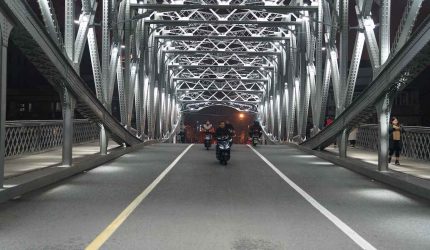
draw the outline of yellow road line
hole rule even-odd
[[[153,181],[149,186],[128,205],[112,222],[112,223],[101,232],[86,248],[86,250],[95,250],[100,248],[112,235],[122,224],[139,205],[148,195],[161,181],[178,162],[187,152],[194,144],[191,144]]]

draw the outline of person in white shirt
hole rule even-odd
[[[206,132],[212,130],[213,126],[208,119],[204,125],[203,123],[203,128],[204,132]]]

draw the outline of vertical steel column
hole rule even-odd
[[[275,101],[273,95],[270,95],[269,104],[269,112],[268,110],[269,118],[269,130],[271,135],[273,136],[274,134],[274,126],[275,120],[274,101]]]
[[[0,83],[0,190],[3,186],[4,171],[5,157],[5,142],[6,144],[5,137],[6,107],[6,96],[7,84],[7,44],[6,46],[3,40],[0,49],[0,56],[1,60],[0,71],[0,78],[1,76]]]
[[[287,87],[286,85],[288,99],[287,100],[287,119],[286,136],[288,141],[291,141],[294,135],[293,136],[294,131],[295,115],[295,107],[296,103],[295,98],[295,79],[294,74],[295,76],[295,71],[293,68],[295,63],[294,60],[294,54],[293,56],[294,50],[292,49],[292,45],[290,41],[286,41],[287,50],[286,48],[286,50],[288,55],[287,57],[289,60],[289,65],[292,65],[292,67],[288,67],[287,72]]]
[[[301,141],[305,138],[308,114],[309,94],[310,96],[309,86],[309,82],[307,76],[306,49],[307,42],[306,35],[305,22],[303,21],[298,30],[299,34],[298,39],[299,46],[296,47],[299,51],[298,59],[299,63],[299,68],[298,66],[300,76],[299,79],[300,83],[298,89],[299,92],[297,97],[298,99],[298,114],[297,118],[298,122],[298,126],[297,128],[300,141]]]
[[[148,92],[148,97],[147,95],[148,102],[147,106],[148,120],[148,135],[150,139],[154,139],[155,125],[154,122],[154,101],[155,93],[154,84],[156,83],[150,82],[149,81]],[[152,76],[151,79],[153,79]]]
[[[12,26],[6,18],[5,18],[0,11],[0,74],[0,189],[3,188],[4,173],[5,153],[5,135],[6,109],[6,105],[7,75],[7,52],[9,36],[12,29]]]
[[[73,138],[73,128],[74,106],[74,101],[68,90],[65,88],[63,88],[62,98],[63,100],[62,104],[63,114],[63,134],[62,157],[62,165],[72,166]]]
[[[138,49],[139,58],[138,59],[138,67],[136,87],[135,100],[136,124],[136,128],[140,137],[143,139],[144,130],[143,121],[144,121],[143,116],[143,99],[144,74],[144,61],[142,57],[144,49],[145,49],[143,43],[144,39],[144,22],[140,19],[137,24],[136,33],[136,42],[137,40],[136,46]]]
[[[385,62],[388,58],[390,54],[390,28],[391,4],[391,0],[382,0],[381,2],[380,19],[380,33],[379,31],[380,39],[380,47],[381,65],[385,63]]]
[[[110,25],[110,4],[111,4],[109,0],[103,0],[102,21],[102,66],[101,64],[102,70],[102,81],[103,95],[104,99],[102,101],[107,109],[110,111],[111,109],[111,103],[109,102],[110,98],[109,87],[109,81],[110,51]],[[108,135],[106,130],[103,124],[100,124],[100,155],[107,155],[108,139]]]
[[[286,98],[286,90],[287,82],[286,84],[287,74],[287,61],[286,63],[287,57],[287,53],[286,49],[288,49],[282,45],[282,51],[281,62],[282,68],[281,72],[280,87],[279,85],[280,94],[279,99],[280,97],[280,108],[279,112],[280,116],[280,126],[279,135],[281,140],[284,141],[286,140],[287,112],[287,108],[288,106],[287,104],[288,98]]]
[[[378,134],[379,138],[378,143],[378,171],[388,171],[388,159],[389,137],[389,127],[391,110],[393,99],[393,95],[387,94],[380,102],[376,104],[376,108],[378,119]]]
[[[311,101],[315,103],[314,107],[313,118],[313,130],[315,134],[321,129],[321,120],[322,114],[321,112],[323,92],[322,93],[323,87],[323,57],[322,53],[323,43],[323,27],[324,29],[323,20],[324,16],[323,14],[324,10],[323,5],[324,0],[318,0],[318,8],[316,29],[317,31],[316,37],[316,41],[315,62],[316,62],[315,73],[316,78],[315,81],[316,98]]]
[[[109,13],[110,9],[109,7],[110,1],[108,0],[103,0],[103,8],[102,31],[102,77],[103,95],[104,99],[103,101],[106,107],[110,110],[110,103],[108,103],[109,97],[109,76],[110,76],[109,72],[111,48],[110,41],[110,17]]]
[[[100,138],[99,136],[100,144],[100,154],[103,155],[107,155],[108,141],[108,135],[106,130],[103,124],[100,124]]]
[[[340,95],[344,96],[346,91],[347,81],[348,55],[348,45],[349,25],[348,8],[349,0],[340,0],[340,14],[340,56],[339,60],[340,88]],[[338,138],[339,150],[339,155],[342,159],[346,157],[348,133],[345,128]],[[336,111],[336,117],[345,109],[345,98],[340,98],[340,102],[341,102]]]
[[[73,0],[65,0],[65,35],[64,44],[66,53],[71,61],[73,62],[74,51],[75,35],[75,25],[74,21],[75,15],[75,1]]]
[[[333,75],[331,61],[331,56],[332,40],[334,39],[332,36],[333,31],[337,29],[332,26],[332,19],[331,10],[328,2],[324,0],[322,3],[323,5],[323,18],[325,25],[325,32],[324,37],[325,35],[326,50],[325,63],[322,83],[320,95],[320,100],[321,104],[320,111],[320,117],[318,125],[321,130],[324,126],[324,122],[326,118],[326,110],[331,79],[332,75]]]

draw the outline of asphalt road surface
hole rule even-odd
[[[430,249],[430,202],[407,194],[287,146],[257,146],[257,152],[245,145],[233,145],[232,157],[227,166],[220,165],[215,158],[214,148],[208,151],[201,145],[169,144],[159,144],[147,147],[87,172],[6,203],[0,204],[0,249],[96,249],[96,245],[104,249],[230,249],[238,250],[305,249]]]

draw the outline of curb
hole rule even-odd
[[[125,148],[121,148],[113,150],[107,155],[102,156],[97,154],[86,157],[88,160],[82,162],[78,164],[74,164],[70,167],[60,168],[45,168],[40,170],[36,170],[23,175],[8,179],[4,185],[8,185],[8,183],[19,182],[17,185],[9,188],[0,189],[0,203],[2,203],[43,187],[48,186],[66,179],[70,177],[95,168],[120,157],[124,155],[135,151],[141,149],[145,146],[157,143],[159,141],[148,141],[141,144]]]
[[[350,158],[342,159],[337,156],[328,154],[321,151],[312,150],[296,144],[290,143],[285,144],[291,146],[292,146],[304,152],[311,154],[345,168],[364,176],[368,177],[395,188],[420,197],[426,199],[430,199],[430,181],[424,180],[420,178],[414,176],[391,170],[387,171],[378,171],[375,165],[361,161],[361,160]]]

